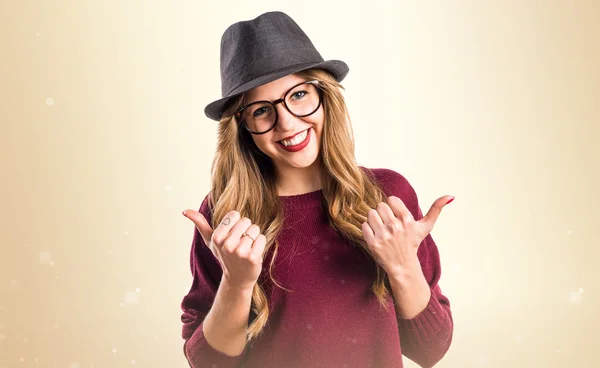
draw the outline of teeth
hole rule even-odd
[[[308,131],[309,130],[305,130],[305,131],[297,135],[293,138],[288,140],[282,140],[281,143],[285,146],[291,146],[296,145],[302,142],[306,139]]]

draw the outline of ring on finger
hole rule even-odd
[[[242,237],[245,236],[249,237],[254,242],[256,239],[249,235],[248,233],[244,232],[242,235]]]

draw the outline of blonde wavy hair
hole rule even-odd
[[[212,210],[212,224],[214,229],[229,211],[235,210],[258,225],[267,240],[263,260],[274,246],[269,268],[269,276],[274,285],[284,289],[273,277],[273,267],[279,245],[277,239],[283,225],[283,215],[275,184],[274,166],[271,159],[259,150],[248,131],[237,123],[233,115],[246,101],[242,95],[229,105],[218,125],[218,136],[216,154],[211,168],[212,180],[209,206]],[[324,119],[321,150],[322,190],[328,208],[330,225],[343,237],[373,258],[362,235],[361,224],[367,220],[366,213],[387,198],[374,179],[361,169],[354,159],[354,144],[353,133],[345,100],[342,94],[343,87],[326,71],[319,69],[309,69],[295,74],[306,80],[318,80],[323,92]],[[262,287],[258,281],[253,290],[251,311],[256,315],[247,328],[247,342],[251,341],[262,333],[269,315],[268,299]],[[371,288],[382,306],[388,310],[386,299],[390,295],[385,270],[377,263],[377,276]]]

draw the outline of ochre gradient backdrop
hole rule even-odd
[[[452,302],[456,330],[452,347],[437,367],[599,367],[600,339],[599,213],[600,161],[600,3],[592,0],[518,1],[302,1],[212,2],[188,1],[3,1],[0,5],[0,248],[0,368],[11,367],[184,367],[179,303],[191,285],[189,254],[193,227],[181,214],[182,209],[197,208],[209,189],[209,174],[216,143],[216,123],[204,117],[203,107],[220,96],[219,47],[221,34],[229,24],[272,10],[284,10],[300,23],[325,58],[344,59],[352,69],[344,83],[355,130],[357,162],[367,167],[388,167],[405,175],[417,190],[424,211],[439,196],[452,193],[457,199],[444,210],[433,233],[440,250],[443,267],[441,286]]]

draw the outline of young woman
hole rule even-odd
[[[307,36],[291,18],[282,12],[268,12],[254,19],[233,24],[224,33],[221,44],[222,98],[206,106],[205,114],[218,122],[218,145],[212,168],[212,188],[197,211],[189,209],[182,213],[195,224],[191,255],[192,287],[182,301],[184,352],[190,367],[402,367],[402,354],[424,367],[433,367],[445,354],[451,343],[453,327],[449,301],[439,288],[440,260],[436,245],[429,234],[443,207],[455,198],[448,196],[440,197],[423,217],[415,191],[402,175],[389,169],[368,169],[356,164],[351,126],[340,83],[349,71],[346,63],[336,60],[324,61]]]

